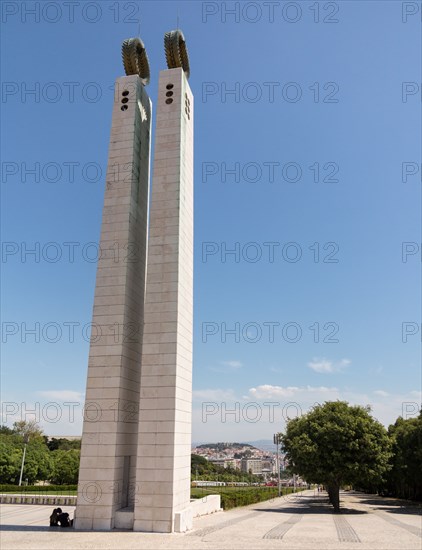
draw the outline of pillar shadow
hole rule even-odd
[[[71,528],[56,528],[47,526],[15,525],[8,525],[2,524],[0,527],[0,531],[39,531],[62,532],[70,532],[74,530]]]
[[[406,501],[395,500],[391,499],[387,499],[381,497],[377,498],[360,498],[360,503],[373,506],[375,509],[398,514],[422,515],[422,505],[415,503],[410,503]]]
[[[327,497],[323,495],[294,497],[294,502],[290,502],[288,506],[280,506],[280,508],[254,508],[255,510],[286,515],[291,514],[311,514],[330,515],[334,514],[355,515],[361,515],[368,514],[368,511],[360,510],[353,508],[340,506],[340,512],[336,512],[329,502]]]

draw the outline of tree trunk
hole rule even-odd
[[[327,488],[330,502],[333,506],[335,511],[338,512],[340,511],[340,503],[339,492],[340,488],[338,484],[332,483],[333,484],[330,483]]]

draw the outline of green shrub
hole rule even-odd
[[[67,485],[27,485],[21,486],[9,484],[0,484],[0,493],[34,493],[34,492],[42,494],[49,492],[58,492],[60,493],[73,492],[77,490],[77,484]]]
[[[277,487],[221,487],[191,488],[191,498],[202,498],[212,494],[220,494],[221,498],[221,505],[223,509],[227,510],[235,507],[244,506],[272,499],[278,497],[278,491]],[[282,488],[282,496],[292,492],[294,488]]]

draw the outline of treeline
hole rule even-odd
[[[383,484],[376,486],[370,484],[366,484],[357,488],[361,489],[367,492],[377,492],[385,496],[391,496],[405,499],[422,501],[422,411],[417,418],[410,418],[405,420],[400,416],[394,424],[389,426],[388,432],[391,442],[391,456],[389,462],[390,467]]]
[[[20,475],[25,442],[27,441],[22,481],[30,485],[39,481],[47,481],[53,484],[61,485],[66,484],[76,484],[78,480],[80,453],[80,441],[72,441],[62,438],[49,440],[35,422],[27,422],[21,421],[15,423],[11,429],[5,426],[0,426],[0,484],[18,485]]]
[[[80,453],[80,441],[70,441],[66,439],[48,439],[35,422],[16,422],[11,429],[5,426],[0,426],[0,484],[18,485],[25,442],[27,440],[23,478],[23,482],[30,485],[40,481],[45,481],[59,485],[70,485],[77,484],[78,480]],[[373,453],[368,458],[367,475],[358,475],[359,483],[346,479],[346,483],[353,484],[355,489],[401,498],[422,501],[422,479],[420,475],[422,468],[422,411],[418,417],[406,419],[400,417],[387,430],[383,427],[376,428],[384,431],[382,447],[372,449]],[[260,477],[234,469],[218,466],[198,455],[192,455],[191,468],[191,480],[242,481],[252,483],[261,481]],[[343,469],[349,464],[354,471],[357,466],[340,458],[348,451],[352,453],[353,449],[339,447],[339,435],[334,431],[331,438],[327,436],[323,446],[330,461],[337,455]],[[322,482],[313,470],[318,469],[319,474],[322,467],[319,463],[321,458],[318,454],[312,461],[307,455],[303,457],[305,466],[301,474],[310,482]],[[375,455],[382,455],[384,463],[383,476],[375,476]],[[299,438],[297,449],[291,448],[291,454],[295,456],[297,464],[306,449]],[[362,434],[361,440],[366,442],[363,448],[369,451],[374,444],[368,432]],[[338,430],[345,418],[339,417],[333,425]],[[349,442],[349,446],[354,447],[353,436]],[[323,424],[327,429],[328,424],[322,416]],[[309,429],[305,426],[305,433]]]
[[[214,481],[216,480],[221,481],[242,481],[252,483],[262,481],[262,478],[230,467],[225,468],[212,463],[200,455],[192,454],[191,457],[191,480]]]

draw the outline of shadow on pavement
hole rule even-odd
[[[317,495],[303,496],[299,495],[290,497],[289,500],[290,507],[283,506],[279,508],[256,508],[256,510],[275,513],[286,514],[336,514],[326,495],[316,494]],[[368,514],[368,511],[351,508],[343,507],[341,498],[340,505],[340,512],[337,514],[358,515]]]
[[[2,524],[4,525],[0,525],[0,531],[35,532],[35,531],[40,532],[69,533],[102,533],[106,532],[111,533],[117,533],[121,532],[124,533],[133,531],[126,529],[112,529],[111,531],[95,530],[86,531],[73,528],[52,528],[48,526],[14,525],[6,525]]]
[[[405,507],[397,508],[388,507],[382,506],[377,506],[376,509],[379,510],[395,514],[408,515],[422,516],[422,509]]]
[[[68,532],[72,530],[70,529],[51,528],[48,526],[15,525],[6,525],[2,524],[0,527],[0,531],[43,531],[58,532],[62,531],[63,532]]]
[[[256,508],[255,510],[263,512],[267,512],[283,514],[289,515],[290,514],[325,514],[327,515],[336,514],[332,506],[329,504],[317,503],[319,504],[305,503],[294,507],[268,508]],[[356,515],[361,515],[368,514],[367,511],[352,509],[354,508],[342,508],[341,506],[339,514]]]
[[[403,501],[389,500],[380,498],[378,499],[360,499],[360,503],[367,505],[374,506],[376,509],[381,510],[388,512],[399,514],[422,515],[422,506],[417,503],[404,503]]]

